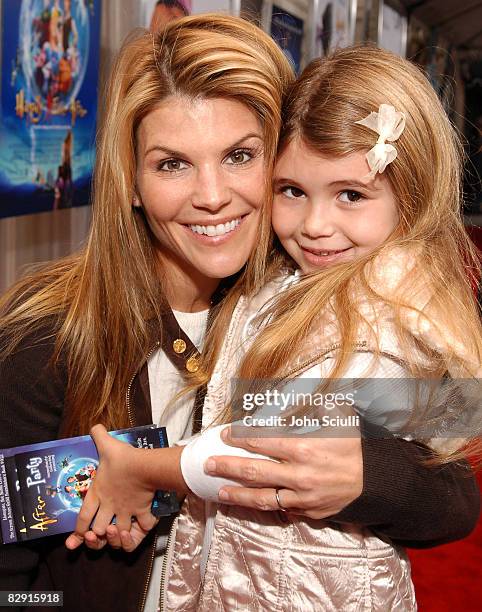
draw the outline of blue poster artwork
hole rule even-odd
[[[5,544],[68,532],[74,529],[82,503],[96,475],[99,459],[95,445],[89,435],[0,450],[0,544]],[[151,425],[110,432],[112,436],[137,448],[144,449],[164,448],[168,446],[166,428]],[[179,510],[176,493],[165,491],[155,491],[150,511],[155,517],[167,516]]]
[[[88,204],[95,148],[101,0],[2,0],[2,48],[0,126],[0,217],[13,216]]]
[[[303,21],[290,13],[285,11],[274,5],[272,7],[271,30],[271,35],[278,44],[292,65],[298,75],[300,71],[302,40],[303,40]]]

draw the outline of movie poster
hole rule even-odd
[[[191,14],[192,6],[192,0],[140,0],[140,9],[141,21],[140,25],[154,31],[161,28],[171,20]]]
[[[88,204],[91,178],[95,153],[95,140],[100,32],[101,0],[2,0],[2,54],[0,120],[0,217],[26,214]]]
[[[379,43],[380,46],[393,52],[405,58],[406,51],[407,35],[407,18],[391,7],[384,3],[382,9],[381,39]]]
[[[292,65],[298,75],[300,71],[303,34],[303,21],[290,13],[281,9],[274,4],[272,8],[271,27],[271,35],[280,47]]]
[[[240,8],[240,0],[140,0],[140,15],[141,21],[140,25],[153,31],[161,28],[170,21],[174,19],[193,14],[194,15],[209,12],[218,12],[235,15],[239,14]]]
[[[354,33],[354,20],[357,3],[352,0],[312,0],[313,21],[316,24],[313,31],[314,39],[312,42],[311,57],[324,57],[331,51],[337,48],[341,48],[349,45],[353,43]]]

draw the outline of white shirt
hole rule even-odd
[[[188,394],[173,402],[172,398],[184,388],[185,382],[176,368],[160,348],[148,359],[148,373],[153,422],[167,428],[169,445],[172,446],[180,439],[191,435],[192,420],[193,394]],[[191,340],[197,349],[201,351],[205,335],[209,310],[192,313],[172,311],[180,326]],[[160,592],[160,585],[163,556],[167,541],[167,537],[159,537],[157,541],[157,548],[151,575],[144,612],[156,612],[158,608]]]

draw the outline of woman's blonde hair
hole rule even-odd
[[[227,98],[236,100],[256,114],[263,128],[266,166],[269,171],[275,156],[280,126],[282,97],[293,76],[289,63],[271,38],[254,25],[240,18],[214,14],[206,14],[173,21],[155,36],[142,30],[129,38],[118,55],[105,93],[106,107],[98,144],[93,190],[93,219],[87,243],[82,251],[22,279],[0,300],[0,328],[2,332],[2,358],[7,357],[28,334],[52,330],[57,339],[54,360],[65,354],[69,380],[66,398],[69,411],[64,434],[86,433],[92,424],[100,422],[112,430],[133,424],[126,411],[126,392],[131,378],[145,360],[151,341],[148,322],[154,320],[158,335],[164,294],[160,281],[150,232],[142,212],[131,206],[135,190],[136,150],[136,130],[143,118],[169,96],[183,95],[192,98]],[[258,247],[238,281],[233,293],[239,294],[246,277],[255,284],[259,282],[270,240],[269,218],[265,218],[259,230]]]
[[[461,185],[462,150],[458,138],[436,94],[425,76],[415,65],[389,52],[370,46],[355,46],[337,51],[327,58],[313,61],[289,90],[284,108],[279,154],[290,142],[297,141],[311,149],[315,155],[341,157],[357,152],[365,153],[375,145],[377,134],[355,123],[385,103],[406,114],[406,128],[395,144],[398,156],[385,170],[398,204],[400,223],[387,242],[359,260],[331,268],[305,277],[293,287],[279,295],[263,316],[269,318],[269,323],[258,335],[245,357],[238,374],[241,379],[278,379],[294,354],[298,355],[314,327],[320,324],[319,315],[328,308],[336,315],[340,341],[331,378],[341,377],[355,345],[360,324],[365,323],[356,307],[355,299],[361,288],[368,299],[389,304],[393,309],[397,334],[406,362],[413,376],[427,376],[426,361],[413,357],[422,354],[429,358],[431,377],[442,377],[448,371],[464,376],[474,376],[482,361],[482,342],[481,325],[474,290],[479,281],[480,257],[463,227]],[[381,287],[378,292],[371,279],[376,257],[396,247],[417,259],[411,271],[405,270],[403,281],[394,294],[388,296]],[[406,327],[407,312],[413,312],[433,326],[436,336],[453,339],[439,351],[421,336],[416,338]],[[421,284],[423,290],[429,289],[428,298],[418,306],[414,296],[420,294]],[[471,365],[455,349],[462,344]]]

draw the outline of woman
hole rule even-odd
[[[196,369],[195,346],[201,348],[209,305],[224,298],[235,302],[242,292],[255,290],[261,276],[261,264],[269,250],[269,227],[259,214],[277,143],[282,95],[294,77],[285,58],[270,38],[244,20],[207,14],[170,23],[157,38],[143,34],[129,41],[120,54],[109,84],[109,101],[96,164],[92,229],[86,246],[81,252],[21,281],[4,297],[1,305],[0,448],[87,432],[92,424],[102,422],[109,430],[156,421],[167,426],[171,444],[191,430],[192,401],[165,408],[170,398],[184,385],[180,371]],[[328,466],[322,440],[313,440],[310,470],[317,473],[320,504],[327,504],[319,461],[325,461],[325,478],[330,477],[330,515],[343,510],[360,523],[374,520],[391,537],[417,540],[421,546],[460,537],[473,527],[478,508],[471,478],[452,486],[454,466],[441,473],[417,465],[422,451],[410,443],[394,442],[392,466],[385,466],[385,453],[375,444],[360,441],[344,440],[331,454]],[[62,539],[53,537],[27,545],[12,545],[0,549],[0,589],[63,589],[65,609],[120,610],[151,609],[158,599],[160,566],[153,561],[170,528],[170,521],[164,519],[131,556],[113,549],[66,551]],[[400,470],[399,487],[408,489],[404,505],[394,516],[393,501],[381,484],[386,503],[375,501],[380,497],[363,468],[375,462],[379,471]],[[285,440],[286,465],[297,456],[296,441]],[[421,505],[427,480],[437,496]],[[248,488],[242,503],[256,503],[258,493]],[[458,525],[451,520],[453,508],[459,515]],[[144,529],[153,523],[145,516]],[[152,595],[147,604],[149,581]]]

